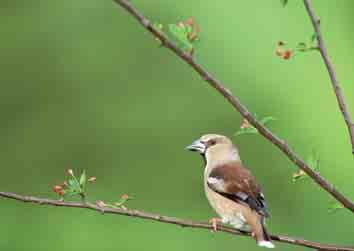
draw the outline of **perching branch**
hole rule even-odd
[[[327,181],[307,164],[290,148],[286,142],[278,137],[267,128],[256,120],[256,118],[250,112],[230,90],[226,89],[220,81],[214,77],[200,65],[196,62],[192,56],[180,49],[172,42],[168,38],[164,33],[155,28],[150,21],[146,18],[134,7],[131,4],[128,0],[113,0],[134,17],[141,25],[155,36],[161,43],[165,47],[171,50],[174,54],[180,58],[190,66],[209,84],[214,88],[251,124],[257,129],[259,133],[276,146],[296,165],[312,178],[316,183],[330,194],[345,207],[354,213],[354,203],[337,190],[334,186]]]
[[[213,230],[213,225],[206,223],[196,222],[189,220],[155,214],[136,210],[132,210],[120,208],[101,207],[90,203],[78,202],[68,202],[59,200],[55,200],[30,196],[24,196],[13,193],[5,192],[0,192],[0,197],[3,197],[19,201],[32,203],[40,205],[44,205],[65,207],[82,208],[100,212],[101,213],[105,213],[121,215],[161,222],[171,224],[178,225],[182,227],[187,227]],[[335,245],[325,244],[280,235],[271,235],[271,239],[275,241],[286,243],[293,245],[309,247],[309,248],[332,251],[354,251],[354,247],[340,247]],[[218,231],[236,235],[250,237],[249,233],[240,232],[233,228],[222,226],[218,226]]]
[[[351,142],[352,148],[352,152],[354,155],[354,124],[352,120],[351,116],[347,108],[341,88],[337,79],[336,73],[328,55],[327,50],[325,46],[320,27],[320,19],[317,18],[311,5],[311,0],[304,0],[304,4],[310,18],[316,34],[316,38],[318,43],[318,48],[325,64],[330,77],[333,89],[335,93],[339,108],[342,113],[345,122],[348,128],[349,135]]]

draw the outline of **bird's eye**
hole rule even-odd
[[[210,140],[209,139],[208,145],[211,146],[215,145],[216,144],[216,140],[212,140],[214,139]]]

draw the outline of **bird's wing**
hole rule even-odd
[[[265,201],[265,198],[261,191],[260,187],[257,183],[255,178],[248,169],[244,168],[240,162],[232,162],[232,163],[221,165],[213,169],[209,175],[207,179],[207,183],[210,188],[223,196],[236,202],[242,203],[248,205],[249,207],[265,217],[269,217],[269,215]]]

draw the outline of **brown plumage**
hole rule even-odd
[[[242,165],[237,148],[233,144],[231,140],[224,136],[215,134],[209,134],[203,136],[192,144],[187,149],[200,152],[205,159],[206,165],[204,175],[204,187],[206,195],[211,205],[221,217],[223,223],[228,223],[241,230],[247,231],[251,231],[259,246],[262,246],[270,248],[274,247],[266,231],[264,224],[264,219],[269,216],[266,206],[265,199],[260,187],[251,172]]]
[[[242,166],[241,162],[237,161],[232,161],[232,162],[225,164],[219,166],[214,168],[209,175],[210,177],[223,180],[224,184],[222,188],[223,189],[219,189],[212,184],[208,184],[210,188],[219,193],[236,202],[241,202],[245,203],[260,214],[266,217],[269,217],[269,214],[267,210],[261,188],[257,183],[255,178],[250,171]]]

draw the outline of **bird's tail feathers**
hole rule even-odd
[[[263,240],[264,241],[261,241],[257,242],[258,246],[269,248],[273,248],[275,247],[273,243],[272,242]]]
[[[264,219],[262,222],[263,238],[265,239],[258,241],[257,240],[257,244],[260,246],[268,248],[273,248],[275,247],[273,243],[272,244],[271,239],[264,225]]]

